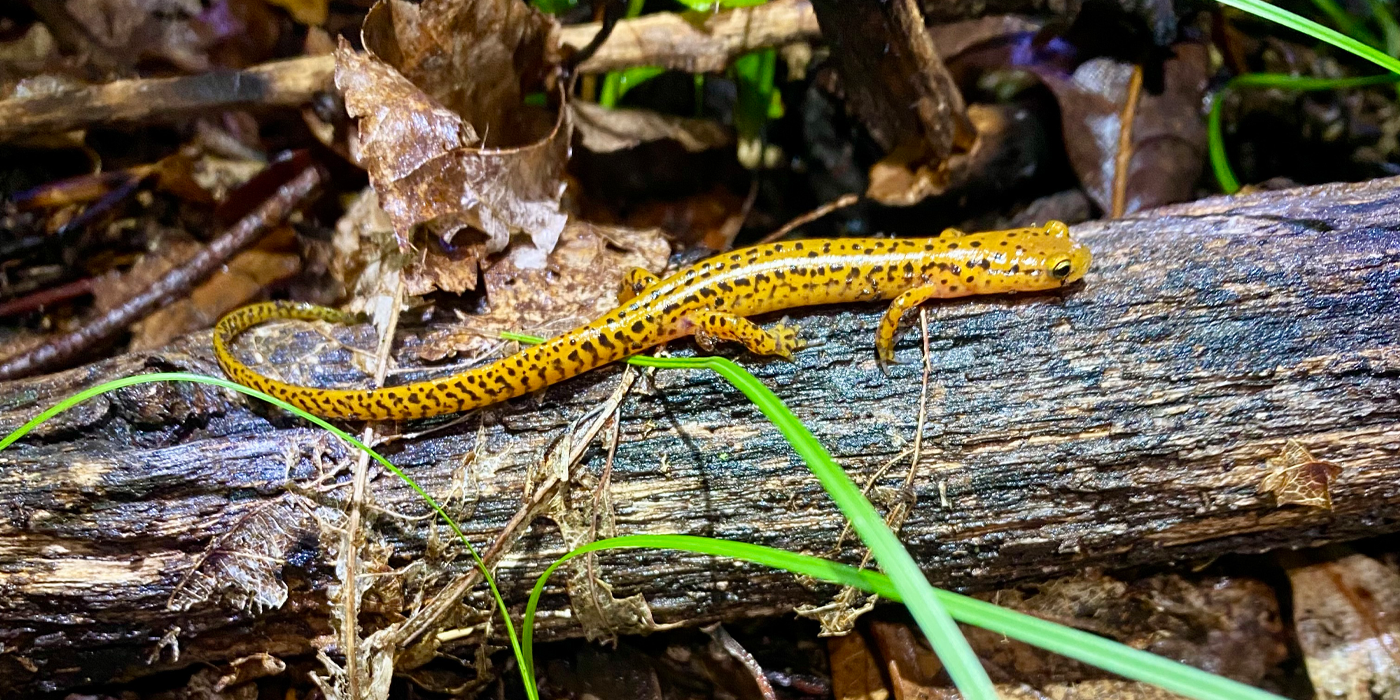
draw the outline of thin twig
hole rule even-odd
[[[283,220],[322,183],[324,176],[317,166],[307,168],[278,189],[276,193],[185,263],[173,269],[147,288],[97,319],[72,332],[58,337],[35,349],[0,364],[0,380],[20,378],[71,359],[116,334],[170,301],[183,295],[211,274],[233,255],[250,245],[269,229]]]
[[[346,587],[343,604],[345,617],[341,643],[345,653],[349,695],[350,700],[360,700],[360,671],[358,661],[359,628],[358,624],[359,602],[357,578],[360,530],[369,470],[370,456],[368,451],[360,450],[353,476],[353,486],[342,554],[345,558],[346,575],[342,585]],[[374,386],[382,386],[387,374],[389,359],[400,314],[404,290],[403,277],[399,276],[392,309],[381,337],[376,355]],[[364,444],[373,444],[379,424],[372,423],[365,426],[361,439]]]
[[[392,634],[386,636],[384,642],[406,647],[440,624],[449,612],[461,603],[462,598],[481,580],[480,570],[475,566],[455,578],[435,594],[408,619],[394,626]],[[487,568],[494,566],[497,561],[521,535],[536,513],[548,503],[560,485],[557,479],[552,478],[530,490],[530,495],[512,517],[498,532],[492,543],[480,555]],[[635,382],[635,375],[624,372],[623,378],[609,400],[574,422],[566,433],[566,439],[571,439],[571,448],[565,457],[572,470],[608,419],[608,414],[615,410]],[[580,431],[578,426],[591,417],[593,421]],[[582,432],[581,438],[572,440],[572,436]]]
[[[1134,65],[1129,84],[1125,103],[1121,112],[1119,141],[1115,161],[1112,197],[1111,218],[1118,218],[1126,214],[1127,185],[1133,153],[1133,125],[1139,101],[1143,79],[1142,66]]]
[[[567,58],[562,67],[562,72],[566,80],[571,79],[576,73],[578,67],[592,57],[611,35],[618,21],[625,16],[628,4],[623,0],[605,0],[603,10],[600,30],[591,38],[587,44]]]
[[[592,496],[591,516],[587,541],[592,542],[598,539],[600,512],[606,504],[605,494],[609,485],[618,443],[620,439],[621,412],[619,402],[610,413],[612,427],[605,462]],[[597,553],[590,553],[583,558],[587,579],[590,583],[599,579],[597,569]],[[628,364],[621,382],[630,388],[636,378],[631,375],[635,368]],[[596,608],[600,605],[596,595],[590,595],[590,601]],[[594,611],[600,615],[600,619],[606,619],[605,612],[599,609]],[[589,585],[590,593],[596,592],[596,587]]]
[[[926,421],[928,392],[931,369],[931,355],[928,328],[928,309],[921,306],[920,313],[924,360],[922,386],[913,449],[902,451],[879,467],[869,478],[862,489],[862,493],[868,495],[876,480],[882,477],[893,464],[907,455],[912,455],[910,467],[906,475],[902,491],[907,494],[912,494],[913,481],[921,457],[922,437]],[[829,603],[818,607],[804,608],[801,612],[805,615],[823,614],[854,609],[854,602],[860,593],[857,588],[846,586]],[[892,529],[898,532],[908,514],[908,509],[897,503],[886,516],[886,521]],[[847,520],[832,551],[838,553],[851,527]],[[872,552],[866,547],[858,567],[864,569],[873,558]],[[871,609],[878,596],[872,594],[855,614]]]
[[[796,217],[780,228],[764,237],[760,242],[764,244],[775,242],[784,238],[795,229],[823,217],[832,212],[853,205],[859,201],[860,196],[852,193],[847,193],[833,201],[824,204],[809,212]]]
[[[0,143],[35,134],[52,134],[104,124],[166,121],[195,114],[249,107],[295,108],[312,102],[318,95],[334,90],[335,56],[321,55],[267,63],[237,71],[217,71],[175,78],[119,80],[53,95],[0,100]],[[819,39],[821,34],[809,0],[775,0],[766,4],[720,12],[699,23],[678,13],[656,13],[618,22],[610,38],[574,70],[579,73],[602,73],[645,64],[697,73],[722,71],[734,59],[750,51]],[[562,27],[559,43],[584,48],[605,28],[601,22]]]
[[[55,287],[49,288],[15,299],[0,304],[0,317],[12,316],[39,310],[48,305],[72,299],[92,293],[94,280],[90,278],[84,278]]]
[[[912,488],[913,478],[917,470],[917,466],[921,458],[922,438],[926,422],[928,393],[931,370],[931,355],[928,328],[928,311],[926,307],[920,307],[920,319],[922,335],[923,362],[922,383],[910,469],[906,476],[904,489],[908,490]]]

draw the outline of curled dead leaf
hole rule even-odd
[[[559,245],[545,260],[531,260],[534,250],[520,247],[493,263],[483,275],[490,311],[467,319],[458,328],[428,336],[418,352],[425,359],[436,360],[458,352],[473,354],[486,352],[499,342],[494,339],[500,331],[563,331],[591,320],[616,307],[616,296],[623,274],[637,266],[656,272],[664,270],[671,248],[659,229],[633,229],[571,221],[561,238]]]
[[[254,681],[260,678],[279,675],[286,671],[286,663],[280,659],[267,653],[257,653],[252,655],[239,658],[229,663],[229,669],[218,678],[213,688],[214,693],[221,693],[228,689]]]
[[[524,234],[543,255],[553,249],[568,217],[560,208],[572,128],[562,88],[546,84],[557,62],[557,26],[552,19],[522,3],[500,0],[461,2],[431,0],[419,6],[399,0],[383,0],[370,9],[362,31],[368,54],[355,53],[343,40],[337,52],[336,85],[344,93],[348,113],[359,120],[360,158],[393,224],[399,248],[408,250],[415,227],[422,225],[449,245],[464,228],[482,232],[484,239],[455,245],[459,264],[468,268],[447,281],[441,274],[427,276],[434,288],[472,289],[477,265],[483,255],[504,250],[513,234]],[[524,93],[531,88],[556,93],[557,108],[552,115],[524,105]]]
[[[306,511],[289,496],[252,509],[228,527],[225,533],[212,541],[168,599],[167,610],[184,611],[212,598],[217,598],[237,609],[258,612],[280,608],[288,599],[288,588],[281,578],[281,571],[288,555],[310,522]]]
[[[688,118],[637,109],[607,109],[594,103],[580,101],[571,103],[570,110],[583,147],[595,153],[605,153],[632,148],[643,143],[662,140],[674,140],[689,152],[697,152],[728,146],[733,143],[733,134],[719,123],[705,119]]]

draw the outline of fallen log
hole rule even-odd
[[[935,584],[967,591],[1095,567],[1147,565],[1353,539],[1400,529],[1400,234],[1400,179],[1208,200],[1075,228],[1097,257],[1083,285],[1062,294],[937,303],[930,311],[931,364],[922,445],[912,480],[913,506],[900,532]],[[347,497],[350,449],[293,419],[212,387],[170,383],[135,386],[96,398],[45,425],[0,455],[0,687],[5,695],[53,691],[259,652],[301,654],[330,629],[336,515]],[[517,614],[535,576],[564,550],[561,535],[677,532],[743,540],[857,562],[863,550],[842,532],[842,519],[776,430],[734,389],[708,372],[664,371],[637,382],[621,403],[619,437],[611,463],[607,429],[583,451],[570,485],[500,560],[495,572]],[[789,363],[738,357],[796,413],[860,484],[875,477],[877,504],[899,500],[921,411],[920,333],[905,333],[890,377],[876,368],[871,342],[881,307],[857,305],[794,312],[810,346]],[[613,366],[459,421],[399,426],[419,432],[383,446],[384,453],[444,503],[480,547],[517,514],[545,459],[574,424],[614,393],[624,370]],[[760,615],[827,600],[833,591],[780,573],[705,557],[633,550],[600,556],[588,572],[610,585],[614,598],[642,594],[648,608],[621,606],[576,581],[570,592],[595,598],[571,607],[561,575],[546,600],[537,630],[544,639],[615,630]],[[411,490],[386,473],[374,478],[365,569],[376,577],[361,622],[369,631],[411,613],[470,563]],[[155,352],[129,355],[59,374],[0,384],[0,428],[8,431],[65,396],[108,379],[164,368],[218,374],[204,333]],[[317,385],[350,384],[362,377],[349,353],[304,324],[255,329],[239,352],[291,380]],[[1282,504],[1260,486],[1290,439],[1341,470],[1329,484],[1331,509]],[[447,646],[475,643],[486,607],[478,587],[427,633]],[[352,345],[371,347],[368,329],[335,329]]]

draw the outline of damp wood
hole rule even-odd
[[[900,532],[935,584],[969,591],[1095,567],[1204,561],[1216,556],[1346,540],[1400,529],[1400,303],[1400,181],[1384,180],[1199,202],[1075,228],[1076,237],[1094,248],[1095,264],[1084,285],[1061,294],[937,303],[930,310],[931,365],[923,440],[912,480],[913,509]],[[0,692],[10,695],[55,691],[255,653],[305,654],[328,627],[327,587],[335,580],[326,532],[345,497],[350,451],[325,434],[221,390],[184,384],[134,386],[79,406],[0,455]],[[703,371],[665,371],[637,380],[621,405],[619,438],[607,485],[596,488],[609,453],[607,429],[584,452],[559,509],[529,525],[496,572],[517,613],[536,575],[562,552],[557,518],[604,534],[675,532],[735,539],[858,561],[861,555],[829,501],[775,429],[730,385]],[[737,357],[785,401],[860,484],[876,474],[876,504],[910,503],[899,491],[911,466],[923,373],[918,328],[905,332],[891,377],[877,369],[871,342],[883,306],[857,305],[791,313],[812,345],[789,362]],[[519,510],[532,471],[576,421],[615,392],[623,369],[613,366],[457,422],[401,425],[404,431],[435,430],[384,445],[385,454],[444,502],[481,547]],[[784,612],[797,603],[823,603],[834,591],[759,568],[675,553],[630,551],[599,557],[592,569],[617,598],[642,593],[656,623],[688,623]],[[361,621],[371,630],[469,566],[410,490],[385,473],[374,479],[369,542],[386,569]],[[0,384],[0,427],[8,431],[61,398],[105,380],[158,369],[218,374],[205,333],[152,353],[125,356],[60,374]],[[262,328],[245,348],[292,380],[324,386],[363,379],[347,353],[304,324]],[[1330,508],[1282,503],[1260,485],[1277,480],[1293,442],[1321,464]],[[545,614],[538,624],[543,639],[583,634],[576,615]],[[373,347],[367,327],[329,330],[344,343]],[[543,608],[553,614],[571,605],[561,576]],[[481,616],[464,607],[451,623],[464,630]],[[639,619],[603,616],[605,625],[634,630]],[[477,642],[470,634],[450,634],[449,648]],[[465,602],[486,611],[479,592]]]

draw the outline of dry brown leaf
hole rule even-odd
[[[417,258],[404,272],[405,292],[412,296],[423,296],[436,290],[457,293],[476,289],[481,262],[485,256],[486,245],[482,236],[475,232],[467,232],[451,244],[446,244],[434,239],[422,241],[416,253]]]
[[[458,290],[474,288],[476,264],[484,254],[505,250],[513,233],[525,234],[542,255],[552,250],[568,217],[560,209],[572,127],[561,95],[557,112],[549,113],[522,104],[525,90],[559,91],[545,83],[557,62],[557,26],[550,17],[514,0],[429,0],[420,6],[398,0],[380,0],[367,15],[362,32],[369,55],[357,54],[343,40],[337,52],[336,84],[344,93],[348,112],[359,120],[359,153],[403,250],[411,247],[413,229],[421,224],[454,248],[456,261],[470,272],[443,273],[450,260],[437,260],[438,270],[422,279]],[[484,233],[484,240],[453,241],[467,227]]]
[[[966,115],[977,136],[967,151],[953,153],[947,159],[935,161],[928,158],[926,153],[917,148],[894,149],[870,168],[866,196],[880,203],[892,206],[911,206],[927,198],[966,187],[970,179],[985,177],[982,172],[998,166],[997,160],[1010,150],[1007,141],[1013,141],[1020,135],[1009,110],[995,105],[973,104],[967,107]]]
[[[1400,697],[1400,658],[1394,640],[1400,636],[1400,574],[1367,556],[1352,555],[1334,561],[1288,569],[1293,594],[1295,627],[1309,677],[1319,698],[1335,698],[1345,700],[1393,700]]]
[[[833,696],[837,700],[887,700],[891,695],[886,685],[878,662],[860,633],[828,638],[827,644],[831,674]]]
[[[224,68],[241,68],[271,59],[275,56],[282,33],[283,18],[262,0],[215,0],[190,24],[200,38],[212,64]]]
[[[230,688],[247,683],[265,677],[279,675],[286,671],[286,664],[281,659],[266,653],[259,653],[248,656],[242,657],[230,662],[228,671],[223,673],[213,687],[214,692],[220,693]]]
[[[51,11],[64,14],[104,58],[128,69],[134,67],[141,59],[158,58],[166,60],[183,70],[193,72],[206,70],[211,66],[204,51],[204,42],[191,22],[205,10],[198,0],[69,0],[63,3],[54,3]]]
[[[548,331],[550,336],[590,321],[616,307],[616,296],[624,273],[637,266],[659,273],[665,266],[671,249],[659,229],[641,230],[571,221],[554,252],[544,261],[527,259],[536,252],[529,248],[516,248],[488,268],[483,275],[490,309],[487,313],[469,318],[457,329],[428,336],[418,353],[425,359],[436,360],[457,352],[476,354],[491,348],[499,331]]]
[[[223,533],[212,541],[177,586],[167,602],[167,610],[184,611],[215,597],[236,609],[257,612],[279,608],[288,600],[288,588],[280,576],[286,558],[306,532],[310,519],[305,509],[288,496],[253,508],[225,527]]]
[[[1328,509],[1332,508],[1331,485],[1341,473],[1342,468],[1334,463],[1317,459],[1296,440],[1289,439],[1280,455],[1266,461],[1269,471],[1261,481],[1259,488],[1261,492],[1272,492],[1280,506],[1293,504]]]
[[[366,187],[350,205],[335,227],[329,271],[350,297],[345,307],[349,311],[369,314],[381,336],[387,331],[392,316],[400,311],[399,289],[403,279],[405,262],[393,240],[393,226],[387,215],[378,204],[378,198],[373,188]]]
[[[1204,167],[1206,151],[1206,131],[1202,113],[1203,95],[1210,74],[1207,47],[1192,42],[1175,45],[1175,57],[1164,63],[1165,88],[1161,96],[1142,92],[1134,120],[1125,212],[1132,212],[1190,199]],[[1061,109],[1064,140],[1071,165],[1087,193],[1103,211],[1111,211],[1121,117],[1133,69],[1133,65],[1108,58],[1095,58],[1084,63],[1068,78],[1052,66],[1029,66],[1053,92]]]
[[[916,633],[907,624],[876,621],[869,626],[891,684],[895,700],[918,700],[922,698],[945,697],[945,693],[939,692],[944,683],[938,679],[944,667],[935,653],[924,643],[922,635]]]
[[[729,129],[712,120],[680,117],[641,109],[607,109],[595,103],[581,101],[569,103],[573,121],[583,147],[595,153],[606,153],[631,148],[647,142],[672,139],[691,153],[730,146],[734,139]]]

